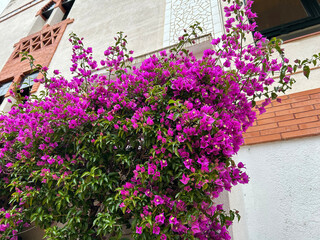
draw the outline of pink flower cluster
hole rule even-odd
[[[228,228],[238,213],[233,211],[227,213],[216,200],[224,190],[230,191],[233,185],[249,183],[242,163],[236,164],[232,159],[243,143],[243,134],[254,122],[256,113],[253,107],[256,98],[266,93],[267,100],[259,107],[260,113],[278,91],[284,91],[291,78],[280,77],[280,85],[272,95],[266,90],[274,81],[270,74],[285,69],[292,72],[285,58],[283,62],[271,58],[273,45],[267,45],[266,39],[256,32],[254,36],[255,42],[243,45],[244,37],[255,30],[256,25],[250,21],[256,15],[250,11],[252,0],[245,5],[233,3],[224,9],[227,20],[225,26],[227,33],[212,40],[212,48],[204,51],[202,58],[198,59],[188,50],[165,50],[144,60],[140,66],[131,68],[132,52],[127,53],[125,40],[120,33],[115,45],[104,52],[106,58],[99,63],[92,58],[92,48],[84,48],[82,40],[73,35],[70,39],[73,45],[72,65],[70,70],[75,76],[69,80],[65,79],[58,70],[54,70],[54,77],[47,79],[48,69],[43,67],[44,79],[39,80],[44,84],[46,89],[42,98],[33,98],[19,102],[6,114],[0,116],[0,162],[1,186],[5,189],[9,184],[15,188],[6,193],[12,201],[7,207],[11,210],[20,205],[23,222],[34,221],[50,228],[53,221],[65,223],[65,228],[75,229],[83,235],[80,225],[97,230],[90,237],[111,233],[121,223],[132,224],[133,236],[137,239],[157,237],[163,240],[178,236],[191,239],[230,239]],[[14,226],[8,226],[11,215],[4,211],[5,216],[0,215],[0,232],[16,237],[17,221]],[[82,212],[82,220],[73,220],[63,217],[70,209],[76,209],[70,216]],[[110,229],[98,224],[102,215],[110,222],[114,222]],[[180,41],[179,47],[191,39],[185,36]],[[41,203],[42,210],[36,211],[35,203]],[[37,218],[41,211],[49,216]],[[106,74],[96,74],[100,70],[105,70]],[[55,232],[47,230],[49,235]]]

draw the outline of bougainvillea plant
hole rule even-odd
[[[164,50],[144,60],[140,66],[131,66],[133,52],[127,51],[125,38],[120,32],[114,45],[104,52],[106,58],[99,63],[92,58],[92,48],[84,48],[83,40],[72,34],[70,40],[73,46],[72,64],[70,71],[75,75],[70,79],[64,78],[57,69],[49,79],[47,67],[34,66],[34,59],[25,53],[33,68],[42,72],[43,78],[39,80],[45,88],[40,94],[24,98],[15,90],[10,93],[17,100],[9,112],[0,115],[0,184],[1,188],[0,239],[18,239],[18,235],[33,226],[44,228],[46,239],[126,239],[122,234],[125,228],[131,229],[131,237],[135,239],[230,239],[228,228],[236,217],[240,217],[236,210],[226,211],[217,199],[224,190],[229,191],[234,185],[248,183],[248,177],[241,162],[235,163],[232,159],[243,142],[243,134],[254,122],[257,110],[263,113],[266,105],[290,88],[295,81],[289,75],[301,68],[307,77],[310,71],[308,65],[317,63],[319,55],[291,65],[281,49],[281,41],[276,39],[268,40],[255,30],[254,14],[251,10],[252,1],[247,1],[246,5],[237,0],[228,4],[224,9],[227,20],[225,24],[226,34],[212,40],[212,47],[204,51],[202,58],[198,59],[183,47],[191,43],[196,31],[202,29],[196,24],[191,27],[191,32],[180,37],[179,44],[170,50]],[[266,99],[256,106],[256,100],[262,97]],[[253,36],[253,43],[247,40],[247,36]]]

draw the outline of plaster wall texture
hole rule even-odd
[[[320,188],[320,163],[319,159],[320,153],[320,136],[310,137],[297,139],[242,147],[235,159],[246,163],[247,172],[250,177],[250,181],[248,185],[236,186],[232,191],[230,195],[230,205],[231,209],[239,209],[242,218],[239,224],[235,223],[233,227],[234,240],[299,240],[303,239],[314,240],[318,240],[320,233],[320,200],[319,196]]]
[[[37,12],[41,5],[39,4],[29,8],[15,16],[12,17],[0,23],[0,32],[1,30],[0,39],[0,44],[1,48],[0,55],[0,71],[13,52],[15,43],[19,42],[20,39],[26,37],[31,29],[34,22],[35,16]]]
[[[178,37],[182,36],[184,33],[183,29],[189,28],[189,26],[199,22],[203,30],[203,34],[210,33],[214,36],[220,36],[223,32],[223,28],[221,12],[219,0],[200,0],[196,1],[174,0],[166,0],[165,20],[164,33],[163,45],[166,46],[173,44],[177,41]]]
[[[293,76],[296,81],[296,82],[293,86],[293,88],[287,91],[286,94],[290,94],[299,92],[313,89],[320,88],[320,77],[319,79],[320,73],[320,68],[318,67],[314,69],[312,69],[311,68],[309,80],[304,76],[302,72],[295,74]],[[319,50],[318,54],[320,52]]]
[[[29,3],[33,1],[31,0],[10,0],[8,3],[8,4],[1,14],[1,16],[3,16],[19,8],[24,5]],[[36,0],[38,1],[34,1],[34,3],[42,1],[40,0]]]
[[[57,68],[67,75],[70,67],[71,45],[68,40],[70,32],[74,32],[80,37],[84,37],[84,45],[93,47],[94,57],[97,60],[104,59],[103,51],[109,46],[114,44],[114,37],[118,31],[123,31],[128,37],[128,50],[135,50],[135,56],[150,52],[154,50],[162,47],[163,42],[165,7],[166,3],[165,0],[141,0],[137,1],[131,0],[121,0],[123,1],[113,0],[108,1],[102,0],[90,0],[86,1],[75,1],[68,17],[76,19],[73,23],[69,25],[50,64],[51,69]]]
[[[1,14],[3,11],[7,6],[10,1],[11,0],[3,0],[1,1],[0,2],[0,17],[1,15]]]
[[[300,59],[311,58],[314,53],[320,53],[320,47],[319,43],[320,39],[320,33],[317,33],[304,38],[293,40],[283,44],[283,48],[285,49],[286,55],[289,60],[293,62],[296,59]],[[311,71],[310,76],[310,80],[305,78],[302,73],[296,74],[295,73],[294,77],[297,81],[292,90],[287,91],[288,94],[312,89],[320,87],[320,81],[319,74],[320,76],[320,71],[319,67]]]

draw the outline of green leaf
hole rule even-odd
[[[191,153],[193,152],[191,144],[188,142],[186,142],[187,145]]]
[[[272,99],[276,99],[278,95],[276,93],[272,92],[271,95]]]
[[[306,78],[309,78],[310,72],[310,67],[306,65],[303,67],[303,73]]]

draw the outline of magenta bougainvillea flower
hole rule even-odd
[[[164,204],[164,200],[159,196],[157,194],[154,198],[154,203],[156,206],[162,204]]]
[[[197,58],[191,51],[184,48],[186,44],[192,44],[194,35],[200,28],[198,24],[191,25],[190,32],[179,38],[180,42],[172,49],[164,50],[147,58],[138,66],[132,66],[132,51],[127,51],[127,41],[122,32],[115,39],[115,44],[104,51],[104,59],[94,61],[91,47],[85,48],[83,40],[73,34],[69,37],[73,47],[70,70],[73,75],[68,80],[56,69],[49,78],[48,68],[37,66],[44,78],[36,80],[43,84],[45,90],[38,96],[23,97],[13,88],[9,93],[17,100],[8,113],[0,115],[0,178],[1,194],[4,204],[0,211],[0,240],[15,239],[31,223],[44,229],[48,239],[101,239],[107,236],[119,238],[125,226],[130,227],[133,239],[199,239],[230,240],[228,229],[239,214],[237,210],[227,211],[216,200],[223,191],[230,191],[234,185],[248,183],[249,178],[245,172],[245,165],[231,160],[244,142],[243,135],[254,122],[257,112],[263,113],[267,105],[281,93],[285,92],[294,82],[290,75],[302,67],[305,75],[309,74],[308,64],[318,62],[318,55],[292,65],[284,55],[278,39],[269,41],[257,32],[253,33],[254,41],[243,44],[246,36],[255,30],[254,14],[251,10],[252,1],[247,0],[245,4],[240,1],[230,1],[224,9],[226,20],[225,27],[226,33],[211,40],[212,46],[204,51],[202,56]],[[257,105],[256,100],[262,96],[266,99]],[[34,67],[32,57],[26,53],[25,58],[29,59]],[[272,76],[281,73],[277,78]]]
[[[188,183],[190,179],[187,175],[186,177],[184,173],[181,180],[180,180],[184,185],[188,184]]]

